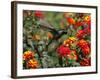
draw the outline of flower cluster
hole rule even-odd
[[[84,38],[88,35],[90,35],[91,31],[90,32],[90,27],[88,27],[83,30],[79,30],[76,34],[76,36],[80,39]]]
[[[90,66],[91,64],[91,59],[90,58],[88,59],[87,58],[83,59],[81,62],[80,60],[80,65],[83,66]]]
[[[78,44],[77,44],[81,49],[84,55],[89,55],[90,53],[90,44],[86,41],[82,39],[83,40],[79,40]]]
[[[72,18],[68,17],[67,20],[69,24],[75,24],[75,20]]]
[[[68,23],[68,24],[72,26],[73,24],[73,29],[77,30],[76,31],[76,35],[71,37],[68,37],[65,41],[64,39],[63,44],[60,45],[57,49],[58,55],[61,57],[65,57],[67,60],[66,62],[68,62],[68,60],[73,60],[73,61],[80,62],[78,63],[82,66],[90,66],[91,61],[90,58],[91,49],[90,46],[91,45],[89,41],[88,39],[87,41],[87,36],[88,38],[91,34],[91,27],[90,29],[91,23],[90,25],[91,21],[91,17],[89,15],[87,16],[88,15],[85,16],[81,15],[82,19],[84,20],[80,21],[82,20],[76,20],[74,19],[72,14],[65,14],[67,15],[63,15],[65,16]],[[79,53],[77,49],[80,49],[80,51]],[[80,28],[81,26],[82,28],[78,30],[78,28]],[[83,56],[83,58],[79,57],[82,56]],[[69,17],[70,16],[72,17]]]
[[[57,50],[59,56],[61,57],[65,57],[66,61],[67,64],[68,60],[72,61],[73,62],[78,60],[78,55],[76,50],[70,48],[72,44],[76,43],[77,39],[74,37],[69,37],[68,39],[64,40],[63,44],[58,47]]]
[[[28,60],[33,58],[34,56],[34,52],[29,51],[25,51],[27,52],[24,52],[23,57],[24,60]]]
[[[39,11],[37,11],[34,13],[35,17],[39,18],[43,18],[44,17],[43,12]]]
[[[69,46],[74,43],[76,43],[77,39],[78,38],[72,37],[67,38],[69,39],[64,40],[63,44],[67,46]]]
[[[39,67],[39,64],[36,59],[30,59],[27,63],[28,68],[30,68],[34,69]]]
[[[38,62],[34,57],[34,55],[35,53],[31,51],[26,51],[25,53],[24,51],[23,58],[23,59],[25,63],[25,65],[27,68],[34,69],[39,67],[39,63]]]
[[[70,48],[64,45],[60,45],[57,49],[57,51],[59,54],[59,56],[65,56],[69,54],[70,54],[71,51]]]

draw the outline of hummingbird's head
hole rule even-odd
[[[62,34],[67,34],[67,30],[63,29],[58,32]]]

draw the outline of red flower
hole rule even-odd
[[[83,25],[83,22],[79,21],[75,23],[74,26],[75,29]]]
[[[85,34],[90,35],[91,33],[91,29],[89,25],[88,27],[84,29]]]
[[[76,34],[76,36],[80,39],[84,38],[86,36],[91,34],[91,31],[90,27],[88,27],[83,30],[79,30]]]
[[[37,11],[34,13],[35,17],[39,18],[43,18],[44,16],[43,17],[43,12],[39,11]]]
[[[85,35],[85,34],[84,30],[79,30],[76,34],[76,36],[80,39],[82,39]]]
[[[77,47],[78,45],[81,49],[84,55],[86,55],[90,54],[90,50],[91,52],[90,48],[90,44],[86,41],[82,39],[83,40],[79,40],[78,44],[77,42]]]
[[[87,59],[83,59],[81,62],[80,60],[80,65],[83,66],[91,66],[91,58]]]
[[[78,41],[77,46],[78,46],[82,48],[83,48],[87,45],[89,45],[89,43],[83,39],[82,39]]]
[[[72,18],[67,18],[68,23],[71,24],[75,24],[75,20]]]
[[[69,54],[70,54],[71,51],[70,48],[64,45],[59,46],[57,49],[58,54],[59,52],[59,56],[63,57],[61,56],[65,56]]]
[[[82,49],[83,54],[86,55],[90,54],[90,48],[87,44],[87,46],[84,46]]]

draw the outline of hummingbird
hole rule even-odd
[[[42,27],[41,28],[47,29],[49,31],[54,35],[54,39],[56,39],[56,40],[60,38],[63,34],[67,34],[67,30],[66,29],[62,29],[58,30],[53,27],[53,25],[52,25],[46,21],[42,19],[40,19],[39,22],[40,25],[38,25]]]
[[[51,52],[57,48],[57,46],[61,43],[56,42],[63,36],[61,35],[67,34],[67,30],[66,29],[62,29],[58,30],[53,27],[53,25],[52,25],[46,21],[42,19],[42,21],[40,18],[39,22],[40,26],[39,24],[40,27],[49,31],[54,35],[52,36],[54,36],[52,40],[51,39],[47,45],[47,50],[51,50],[49,51]],[[53,47],[50,47],[51,46]]]

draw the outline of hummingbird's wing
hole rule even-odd
[[[56,30],[51,24],[46,21],[42,19],[40,19],[39,22],[40,26],[42,26],[42,28],[45,28],[52,31],[56,31]]]

